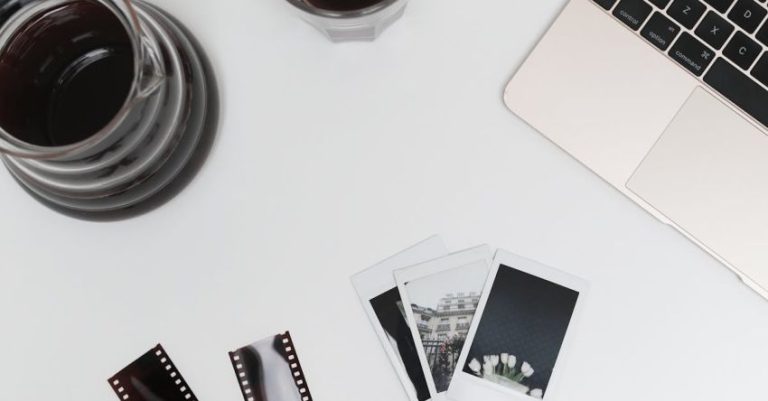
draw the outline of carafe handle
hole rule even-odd
[[[151,96],[156,91],[160,88],[165,81],[166,73],[161,55],[159,50],[159,46],[150,37],[142,35],[140,45],[140,54],[141,60],[138,83],[138,96],[144,98]]]
[[[150,30],[142,25],[138,17],[136,9],[133,4],[133,0],[99,0],[102,2],[117,9],[130,29],[130,34],[135,37],[138,44],[137,54],[139,58],[139,66],[137,79],[138,85],[137,97],[145,98],[150,96],[161,87],[166,77],[166,73],[160,48],[154,36]]]

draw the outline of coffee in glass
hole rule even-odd
[[[333,41],[350,41],[365,40],[370,41],[375,39],[389,26],[402,16],[408,0],[288,0],[300,13],[302,18],[321,31]]]

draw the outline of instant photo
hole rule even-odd
[[[479,391],[483,386],[496,390],[498,394],[514,394],[524,398],[545,399],[549,400],[559,361],[564,357],[567,337],[575,319],[577,308],[586,286],[582,281],[555,270],[500,251],[475,322],[468,338],[468,345],[460,361],[461,369],[454,378],[455,384],[451,389],[450,396],[458,401],[470,401],[481,395],[488,401],[507,399],[500,395],[495,397]]]
[[[415,343],[403,309],[403,303],[396,287],[375,298],[370,301],[380,324],[387,336],[387,340],[392,348],[397,350],[399,361],[402,365],[415,389],[418,401],[423,401],[430,398],[429,391]]]
[[[432,237],[354,276],[352,280],[364,309],[411,401],[425,401],[430,399],[430,391],[411,331],[406,318],[402,300],[393,276],[395,270],[437,258],[446,255],[447,251],[440,237]]]
[[[245,401],[312,401],[312,397],[292,338],[289,332],[270,337],[241,348],[229,354],[243,397]]]
[[[196,401],[197,399],[188,385],[161,345],[156,346],[108,380],[111,387],[119,399],[125,401]]]
[[[435,260],[396,271],[395,275],[404,305],[408,305],[407,314],[412,335],[415,339],[431,392],[433,396],[447,391],[467,336],[474,315],[479,303],[481,292],[487,279],[491,261],[491,249],[487,246],[480,246]]]

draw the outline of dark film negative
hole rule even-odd
[[[161,345],[159,344],[108,380],[110,385],[120,400],[125,401],[197,401],[196,397]]]
[[[289,332],[281,334],[259,341],[230,353],[229,355],[245,401],[313,401],[292,339]]]

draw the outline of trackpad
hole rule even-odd
[[[750,123],[704,90],[698,87],[693,93],[628,183],[628,188],[660,211],[684,230],[764,288],[768,288],[768,137]]]

